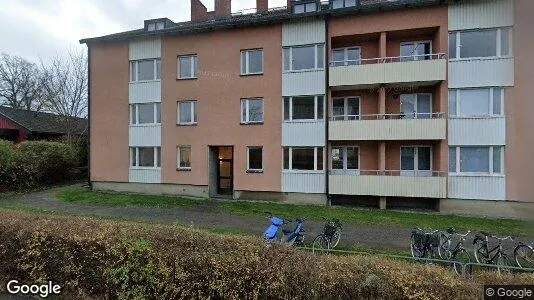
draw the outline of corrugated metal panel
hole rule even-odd
[[[370,176],[366,175],[362,176],[348,175],[329,175],[329,191],[331,194],[350,195],[394,196],[395,197],[413,197],[436,198],[442,198],[446,197],[446,177],[419,177],[397,176]]]
[[[494,59],[479,59],[469,60],[449,61],[449,88],[477,87],[494,86],[514,86],[514,58],[496,58]]]
[[[405,119],[403,120],[386,120],[336,121],[330,121],[329,126],[329,140],[442,140],[446,138],[446,119]]]
[[[161,170],[159,167],[158,169],[154,168],[155,169],[130,169],[129,172],[129,181],[131,182],[146,183],[161,183]]]
[[[283,73],[282,78],[282,95],[285,96],[312,95],[325,95],[325,73],[324,69],[319,71],[291,72],[287,73]]]
[[[130,41],[129,46],[129,60],[136,60],[154,58],[161,58],[161,41],[158,37],[158,39],[147,39]]]
[[[449,137],[448,139],[449,145],[506,145],[506,134],[505,117],[499,118],[476,118],[465,119],[451,118],[449,121]]]
[[[449,4],[448,17],[449,31],[459,30],[481,28],[487,28],[513,26],[514,24],[514,7],[513,0],[480,0],[478,1],[463,1],[459,3],[453,3]]]
[[[345,86],[351,86],[357,88],[377,84],[417,82],[429,82],[446,80],[446,59],[436,59],[434,60],[428,60],[405,62],[401,62],[383,63],[333,67],[330,68],[330,86],[334,87]]]
[[[325,146],[325,121],[311,121],[309,122],[282,122],[282,146]]]
[[[310,44],[321,43],[325,43],[325,22],[321,20],[317,21],[297,22],[287,23],[283,24],[283,32],[282,30],[283,38],[283,46],[301,45]]]
[[[449,198],[466,199],[495,200],[505,200],[505,177],[501,176],[450,176],[448,189],[449,191]]]
[[[161,146],[161,125],[150,125],[146,126],[142,125],[140,126],[129,126],[129,146]]]
[[[129,83],[129,95],[130,103],[136,103],[157,102],[161,102],[161,81],[151,81],[147,82]]]
[[[325,193],[325,173],[311,172],[288,172],[284,171],[282,174],[282,192],[307,193]]]

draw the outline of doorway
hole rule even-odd
[[[401,176],[432,176],[432,148],[429,146],[404,147],[404,145],[401,149]]]
[[[216,197],[217,196],[233,196],[233,146],[210,146],[210,156],[209,160],[210,168],[210,196]]]

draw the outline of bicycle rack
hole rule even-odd
[[[520,273],[527,273],[534,272],[534,268],[523,268],[511,266],[502,266],[491,264],[471,263],[464,263],[457,261],[446,260],[425,258],[416,258],[409,256],[398,255],[388,254],[377,254],[360,251],[341,250],[335,249],[328,249],[304,247],[298,247],[297,249],[308,251],[313,251],[322,252],[343,254],[362,255],[377,256],[396,259],[401,259],[410,260],[416,262],[423,262],[434,263],[453,266],[453,265],[457,264],[461,265],[462,272],[461,276],[464,276],[470,273],[466,271],[470,269],[474,266],[477,266],[496,269],[496,270],[503,269],[508,269],[512,271],[516,271]]]

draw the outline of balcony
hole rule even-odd
[[[397,114],[350,116],[337,116],[329,122],[329,141],[356,140],[442,140],[446,138],[446,121],[443,113],[425,113],[407,116],[409,115]]]
[[[333,90],[372,88],[382,84],[396,86],[402,86],[408,84],[412,86],[417,85],[431,85],[446,80],[447,68],[445,54],[430,54],[424,55],[363,59],[355,61],[339,62],[332,62],[330,65],[330,80],[329,85]]]
[[[347,174],[330,174],[329,179],[329,193],[339,195],[357,195],[376,196],[399,197],[434,198],[446,198],[446,179],[444,172],[421,171],[362,171],[358,174]]]

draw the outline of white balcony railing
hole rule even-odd
[[[422,61],[428,60],[443,59],[447,58],[445,53],[435,53],[433,54],[414,55],[406,56],[388,57],[378,58],[362,59],[350,60],[334,61],[330,62],[330,67],[351,66],[355,65],[370,64],[392,63],[397,62]]]
[[[409,114],[385,114],[363,115],[340,115],[332,117],[329,123],[329,140],[442,140],[446,138],[446,122],[444,113],[411,113]]]

